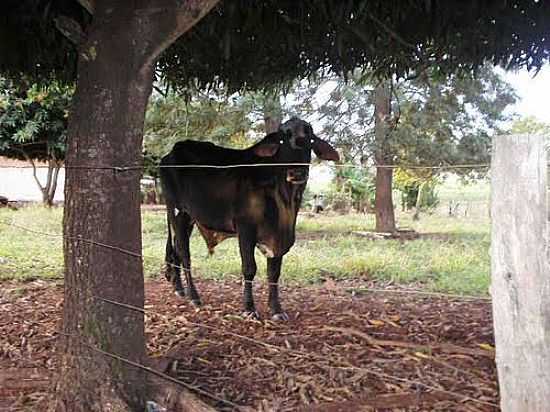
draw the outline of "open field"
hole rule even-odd
[[[352,232],[373,230],[374,216],[358,214],[346,215],[327,214],[316,216],[306,214],[300,215],[297,231],[297,242],[284,259],[282,282],[303,284],[319,282],[327,278],[390,281],[431,290],[467,294],[483,295],[487,293],[489,282],[489,220],[487,216],[448,217],[443,213],[423,215],[420,221],[413,222],[408,214],[400,214],[399,227],[416,230],[420,235],[416,240],[369,240]],[[37,205],[14,210],[0,209],[0,222],[6,222],[46,234],[31,233],[20,228],[0,223],[0,279],[16,279],[57,278],[62,276],[62,208],[47,210]],[[217,247],[214,255],[209,258],[203,240],[195,230],[192,240],[192,262],[198,279],[240,279],[240,260],[236,239],[228,239]],[[156,278],[162,273],[166,233],[165,213],[160,210],[143,210],[143,249],[145,273],[148,278]],[[265,278],[265,260],[258,251],[259,280]]]

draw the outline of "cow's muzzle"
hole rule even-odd
[[[301,169],[294,168],[296,169],[288,169],[287,171],[287,175],[286,180],[291,183],[296,185],[300,184],[304,184],[307,182],[308,178],[308,170],[304,168],[299,168]]]

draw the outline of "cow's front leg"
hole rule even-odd
[[[243,316],[250,318],[259,319],[260,317],[254,305],[253,292],[253,282],[257,269],[254,255],[254,251],[256,243],[256,238],[255,231],[251,228],[239,228],[239,244],[242,266],[242,271],[244,279],[244,286],[243,299],[244,311]]]
[[[280,320],[285,321],[290,320],[288,316],[283,310],[280,303],[279,298],[278,282],[280,275],[282,263],[282,255],[281,257],[267,258],[267,271],[269,290],[269,304],[271,311],[273,320]]]

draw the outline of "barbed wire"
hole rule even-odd
[[[306,162],[284,162],[282,163],[250,163],[225,165],[203,164],[167,165],[163,165],[159,164],[151,166],[137,165],[122,166],[102,165],[65,165],[61,168],[67,169],[98,170],[111,170],[117,172],[122,172],[138,170],[142,170],[150,168],[163,169],[228,169],[258,167],[307,167],[317,165]],[[328,166],[336,168],[345,168],[368,169],[374,168],[381,169],[396,169],[441,170],[464,169],[490,168],[490,163],[463,164],[443,165],[389,165],[362,165],[351,163],[339,163]],[[49,169],[48,165],[11,165],[0,165],[0,169]]]

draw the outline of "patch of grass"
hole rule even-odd
[[[282,282],[303,283],[317,282],[329,275],[337,279],[351,278],[392,280],[402,284],[412,283],[421,284],[430,290],[469,294],[487,294],[489,282],[489,222],[472,221],[462,218],[424,215],[420,221],[414,221],[407,215],[399,216],[400,226],[411,228],[422,234],[419,239],[410,241],[388,240],[371,240],[352,234],[355,230],[372,230],[374,223],[373,215],[339,215],[300,216],[297,231],[298,241],[284,259]],[[36,277],[47,278],[62,276],[62,237],[48,237],[25,232],[20,229],[0,224],[0,279],[13,278],[25,279]],[[208,257],[207,249],[198,232],[194,231],[191,241],[192,263],[198,278],[240,277],[241,263],[236,239],[228,239],[217,247],[214,256]],[[166,218],[164,212],[154,211],[145,211],[142,216],[144,268],[147,277],[159,276],[163,265],[166,236]],[[61,234],[62,209],[56,208],[49,210],[36,206],[15,211],[0,209],[0,221],[4,220],[39,231]],[[258,251],[257,258],[260,279],[265,279],[265,259]]]

